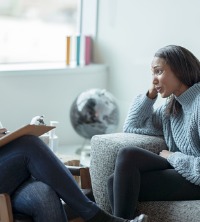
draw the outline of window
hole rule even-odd
[[[70,34],[75,35],[78,31],[78,25],[79,0],[0,0],[0,64],[15,63],[44,62],[61,62],[65,60],[66,36]]]

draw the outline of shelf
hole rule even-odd
[[[35,75],[40,74],[38,75],[45,74],[49,75],[54,74],[71,74],[78,73],[76,74],[89,73],[93,73],[98,71],[102,71],[107,69],[107,66],[103,64],[93,64],[85,66],[81,66],[73,67],[67,66],[63,63],[39,63],[37,64],[12,64],[0,65],[0,76],[6,75]]]

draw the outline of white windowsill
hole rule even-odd
[[[55,74],[55,72],[56,70],[58,74],[79,73],[85,73],[85,72],[89,73],[93,73],[95,71],[99,71],[104,70],[108,67],[104,64],[89,64],[91,65],[73,67],[67,66],[63,63],[39,63],[35,64],[18,64],[0,65],[0,76],[7,75],[12,75],[31,74]]]

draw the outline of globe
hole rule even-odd
[[[88,139],[95,135],[111,133],[115,131],[118,125],[119,121],[119,110],[118,106],[114,97],[111,93],[104,89],[98,89],[90,89],[79,94],[72,104],[70,111],[70,117],[71,123],[76,132],[81,136]]]

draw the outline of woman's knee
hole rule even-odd
[[[62,206],[60,199],[56,193],[52,188],[45,184],[39,181],[29,181],[21,186],[15,193],[12,198],[13,206],[14,209],[19,212],[34,216],[34,214],[38,214],[41,212],[53,211],[57,208],[63,207]]]
[[[14,148],[26,153],[38,154],[39,151],[41,155],[41,152],[47,152],[47,150],[48,150],[46,145],[41,139],[36,136],[32,135],[25,135],[13,141],[12,147],[13,146],[17,148]]]
[[[39,138],[39,137],[32,135],[26,135],[22,136],[15,140],[18,144],[30,144],[37,143],[41,141]]]
[[[140,158],[142,152],[140,151],[143,149],[136,147],[123,147],[125,148],[121,148],[118,153],[118,159],[119,159],[123,161],[128,161],[130,159],[132,162],[135,158],[136,159]]]
[[[116,164],[121,166],[122,167],[124,166],[126,169],[127,167],[131,169],[132,168],[139,168],[141,164],[143,164],[144,157],[145,153],[145,150],[141,148],[137,147],[127,147],[120,149],[117,157]]]

